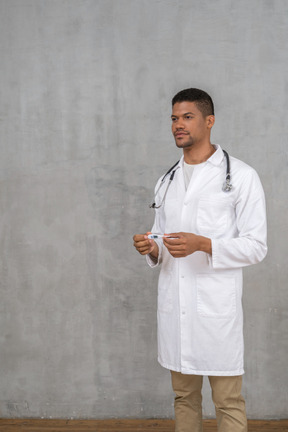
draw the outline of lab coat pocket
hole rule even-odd
[[[197,311],[200,316],[211,318],[229,318],[235,315],[236,311],[236,282],[235,277],[221,274],[215,274],[197,274]]]
[[[208,197],[200,199],[198,206],[197,221],[199,234],[202,235],[217,237],[224,233],[226,231],[229,211],[229,206],[226,200],[217,199]]]
[[[158,288],[158,310],[162,312],[171,312],[172,310],[172,275],[167,275],[163,276],[160,272]]]

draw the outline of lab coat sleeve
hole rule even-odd
[[[212,257],[210,257],[210,263],[214,269],[223,269],[238,268],[258,263],[263,260],[267,253],[267,236],[266,209],[264,192],[259,178],[256,172],[252,169],[245,177],[242,182],[239,195],[235,205],[235,214],[238,233],[237,237],[231,238],[212,239]]]

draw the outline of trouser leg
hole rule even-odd
[[[202,376],[182,374],[178,372],[171,371],[172,385],[174,391],[176,395],[174,404],[175,412],[175,432],[203,432],[202,421],[202,395],[201,393],[203,380]]]
[[[242,382],[242,376],[224,376],[226,377],[209,376],[209,379],[212,391],[212,396],[215,407],[218,428],[218,432],[247,432],[247,420],[244,399],[241,394]]]

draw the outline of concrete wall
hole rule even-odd
[[[0,126],[1,141],[0,172],[0,290],[0,415],[6,417],[89,417],[94,418],[127,417],[172,417],[173,401],[169,373],[156,363],[156,293],[157,271],[150,271],[132,246],[132,234],[150,229],[153,215],[147,204],[151,199],[155,181],[179,156],[170,133],[170,99],[178,90],[191,86],[205,88],[214,97],[217,116],[212,140],[259,170],[266,193],[269,221],[269,255],[262,264],[246,270],[245,302],[246,376],[244,390],[249,418],[284,418],[288,416],[287,369],[288,314],[287,308],[287,189],[288,1],[282,0],[0,0],[1,99]],[[214,417],[209,388],[204,384],[204,415]]]

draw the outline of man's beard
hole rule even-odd
[[[191,147],[195,144],[195,140],[190,136],[189,137],[187,140],[182,140],[178,141],[174,136],[176,145],[179,148],[186,148]]]

